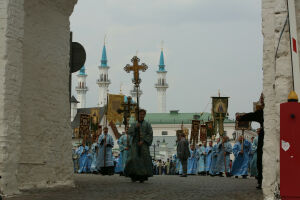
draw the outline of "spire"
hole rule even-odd
[[[87,75],[85,72],[85,67],[84,64],[80,70],[79,75]]]
[[[107,67],[107,60],[106,49],[105,42],[103,48],[102,52],[101,67]]]
[[[165,72],[165,68],[164,59],[163,48],[161,51],[159,65],[159,71],[161,72]]]

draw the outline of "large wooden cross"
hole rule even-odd
[[[139,71],[141,71],[145,72],[148,68],[148,66],[144,63],[143,62],[140,66],[139,63],[140,59],[136,56],[134,56],[131,60],[131,61],[133,64],[134,65],[127,64],[124,68],[124,69],[127,73],[131,73],[129,72],[133,71],[134,77],[133,82],[136,86],[137,88],[140,83],[141,83],[141,79],[139,77]]]

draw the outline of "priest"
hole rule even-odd
[[[205,142],[204,140],[203,145],[200,146],[198,150],[200,157],[198,163],[198,174],[202,175],[206,175],[206,140]]]
[[[213,147],[212,149],[211,158],[211,164],[209,173],[211,176],[215,176],[217,174],[216,167],[218,156],[217,151],[218,143],[220,142],[220,138],[217,138],[216,143]]]
[[[197,174],[198,164],[199,155],[197,150],[196,150],[194,145],[192,145],[194,144],[190,145],[190,158],[189,156],[187,166],[188,170],[187,168],[187,173],[190,175],[195,175]]]
[[[220,142],[217,146],[217,151],[218,157],[217,155],[216,172],[217,174],[222,177],[224,173],[228,177],[232,176],[231,175],[230,170],[231,172],[230,165],[230,155],[232,152],[232,147],[227,136],[225,136],[222,138],[222,142]]]
[[[148,179],[148,177],[153,177],[152,166],[152,162],[149,147],[151,146],[153,138],[153,132],[152,127],[150,123],[144,120],[146,115],[146,110],[142,109],[139,111],[139,115],[138,121],[133,123],[128,130],[128,134],[131,138],[131,147],[130,145],[128,160],[127,160],[124,172],[127,177],[130,177],[133,182],[138,181],[142,183]]]
[[[103,132],[103,134],[101,134],[98,140],[99,147],[97,159],[97,167],[101,174],[104,175],[113,175],[114,173],[114,161],[112,153],[112,149],[114,145],[114,142],[112,137],[109,133],[108,135],[108,127],[104,127]]]
[[[243,178],[247,178],[248,174],[249,153],[251,150],[251,143],[248,141],[243,139],[245,138],[241,135],[236,143],[233,148],[233,153],[235,157],[235,159],[232,166],[232,175],[236,176],[236,179],[238,176],[242,176]]]
[[[119,142],[120,154],[120,159],[123,159],[121,160],[122,166],[122,170],[121,174],[123,175],[126,163],[128,159],[129,152],[130,146],[130,136],[128,134],[128,128],[126,125],[125,132],[119,139],[118,142]]]
[[[210,167],[211,169],[212,155],[212,147],[213,149],[212,145],[212,141],[210,139],[209,144],[210,145],[206,147],[206,167],[205,165],[206,169],[206,174],[209,175]]]

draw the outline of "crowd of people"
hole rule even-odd
[[[240,136],[234,146],[231,145],[227,136],[224,136],[221,141],[219,137],[214,145],[212,141],[204,142],[198,145],[189,145],[185,138],[184,133],[180,140],[184,141],[185,145],[180,145],[181,141],[179,141],[178,150],[177,155],[175,154],[165,162],[160,160],[153,160],[153,174],[160,175],[181,175],[181,177],[187,177],[187,175],[200,175],[204,176],[208,175],[213,176],[224,176],[231,177],[231,176],[247,178],[248,175],[255,177],[257,176],[256,162],[257,156],[256,152],[257,148],[257,137],[251,139],[251,143],[242,136]],[[230,158],[230,154],[234,153],[234,162]]]
[[[259,142],[259,137],[253,138],[251,142],[245,139],[243,135],[239,136],[237,142],[232,146],[227,135],[217,139],[215,144],[210,140],[207,145],[206,141],[199,145],[189,144],[184,133],[180,133],[177,143],[177,153],[165,161],[151,159],[149,147],[151,146],[153,138],[153,133],[151,124],[143,120],[146,114],[146,110],[141,110],[139,120],[126,129],[122,136],[118,140],[120,151],[119,156],[113,157],[112,150],[114,143],[112,136],[108,134],[108,128],[104,126],[103,133],[100,125],[99,128],[99,134],[90,147],[86,145],[85,140],[77,149],[73,151],[74,172],[79,173],[92,173],[106,175],[112,175],[116,173],[130,177],[133,182],[138,181],[143,182],[153,175],[179,175],[182,177],[187,177],[187,175],[197,175],[224,176],[231,177],[231,176],[247,178],[249,171],[251,176],[257,177],[260,184],[259,156],[258,152]],[[234,154],[234,161],[230,161],[230,154]],[[261,134],[263,129],[260,128],[256,133]]]
[[[226,175],[228,177],[233,176],[246,178],[248,175],[256,177],[257,173],[256,164],[257,156],[256,152],[257,148],[258,137],[254,138],[251,138],[251,142],[243,139],[241,135],[233,148],[229,142],[229,138],[224,136],[221,142],[219,137],[214,145],[212,140],[207,142],[197,145],[189,145],[187,163],[187,169],[186,174],[183,170],[182,164],[176,154],[164,161],[160,159],[156,160],[152,158],[152,170],[154,175],[199,175],[222,176]],[[110,149],[105,150],[108,162],[104,163],[104,157],[99,156],[103,150],[101,147],[103,144],[103,139],[105,136],[109,138],[107,144],[106,143],[107,148],[112,148],[114,144],[111,136],[107,132],[108,128],[104,128],[104,132],[100,136],[96,142],[95,140],[90,149],[84,142],[78,148],[73,150],[74,173],[98,173],[111,175],[114,174],[118,174],[123,175],[126,161],[128,157],[129,141],[130,143],[128,134],[122,135],[118,142],[120,150],[120,154],[113,156]],[[230,153],[233,153],[235,158],[233,162],[230,158]],[[103,168],[106,163],[106,169]],[[260,131],[258,128],[258,135]]]
[[[116,173],[122,175],[129,177],[134,181],[138,181],[143,182],[153,175],[152,170],[152,165],[149,147],[152,143],[153,137],[153,133],[151,125],[146,121],[143,120],[147,112],[141,108],[139,115],[139,122],[132,123],[129,129],[127,126],[125,131],[118,140],[118,143],[120,152],[118,156],[113,156],[112,149],[114,146],[114,142],[112,137],[108,132],[108,128],[104,127],[102,133],[102,126],[99,125],[97,133],[99,134],[95,137],[92,144],[88,146],[85,140],[83,138],[82,144],[75,149],[73,149],[73,153],[74,173],[90,173],[106,175],[112,175]]]

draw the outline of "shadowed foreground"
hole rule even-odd
[[[185,178],[181,178],[177,176],[156,176],[149,179],[151,180],[142,184],[137,182],[133,183],[127,178],[121,177],[117,175],[111,176],[105,176],[88,174],[86,175],[75,175],[76,188],[57,188],[53,189],[29,191],[25,192],[20,196],[4,198],[10,200],[91,200],[103,200],[110,199],[121,200],[146,199],[165,200],[170,199],[175,200],[179,199],[186,200],[211,200],[215,199],[220,200],[236,200],[257,200],[263,199],[262,191],[256,190],[256,181],[253,179],[243,179],[227,178],[213,177],[191,176]]]

